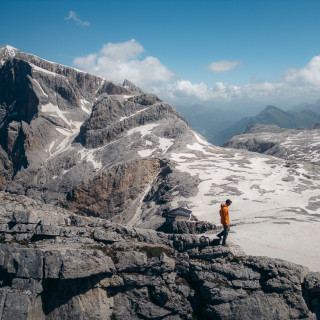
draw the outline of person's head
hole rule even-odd
[[[227,198],[226,203],[229,207],[232,203],[233,202],[229,199],[228,200]]]

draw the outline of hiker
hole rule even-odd
[[[229,212],[228,208],[232,203],[233,202],[229,199],[227,199],[225,203],[226,204],[221,204],[220,214],[221,218],[221,223],[223,226],[223,231],[216,235],[221,241],[221,237],[223,237],[222,245],[226,245],[226,242],[229,230],[230,229],[229,224]]]

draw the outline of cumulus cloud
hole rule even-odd
[[[221,60],[223,61],[219,61],[211,63],[209,67],[210,70],[216,73],[220,73],[229,71],[233,69],[239,65],[243,63],[239,61],[233,61]]]
[[[250,104],[260,106],[271,104],[285,107],[289,107],[301,103],[312,103],[320,97],[320,56],[315,56],[307,65],[299,69],[291,68],[285,71],[283,75],[278,81],[272,82],[252,82],[242,86],[218,82],[213,87],[209,87],[204,83],[194,83],[184,80],[177,80],[174,84],[169,84],[157,93],[174,104],[199,104],[199,103],[211,105],[235,105],[242,106]]]
[[[201,100],[205,100],[210,99],[210,92],[206,84],[202,82],[200,83],[194,84],[190,81],[186,80],[178,80],[172,84],[168,84],[165,89],[166,90],[171,94],[171,97],[194,97]]]
[[[101,50],[101,54],[115,60],[123,60],[123,61],[131,59],[137,59],[144,50],[143,46],[141,45],[133,39],[130,39],[132,40],[126,42],[120,43],[109,43],[103,46]]]
[[[308,65],[300,69],[297,69],[291,68],[285,72],[284,81],[289,83],[293,85],[309,84],[319,86],[320,84],[320,56],[316,56],[311,59],[311,60],[308,64]]]
[[[76,57],[73,62],[75,66],[87,72],[121,83],[124,79],[128,79],[147,91],[160,84],[169,82],[174,77],[174,73],[166,67],[155,57],[149,56],[142,58],[140,57],[144,51],[143,46],[133,39],[122,43],[108,43],[101,48],[100,52],[83,57]]]
[[[100,51],[84,57],[78,57],[74,59],[74,65],[87,72],[100,76],[104,78],[122,83],[124,79],[128,79],[140,87],[146,92],[151,92],[156,94],[173,105],[192,105],[197,104],[221,106],[228,105],[243,107],[248,105],[261,107],[271,104],[281,107],[289,107],[301,103],[311,103],[320,98],[320,56],[316,56],[305,66],[301,68],[291,68],[285,71],[281,77],[275,82],[252,81],[245,85],[239,86],[228,83],[218,82],[209,87],[205,82],[194,83],[188,79],[177,79],[174,73],[161,63],[158,58],[151,56],[144,56],[144,47],[133,39],[122,43],[108,43],[102,46]],[[220,71],[237,66],[241,62],[220,63]]]
[[[86,26],[90,26],[90,22],[88,21],[84,21],[80,19],[77,13],[73,11],[69,11],[69,13],[68,17],[65,17],[65,20],[73,20],[77,25]]]

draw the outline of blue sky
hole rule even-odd
[[[0,21],[1,30],[0,45],[10,44],[22,51],[32,53],[48,60],[71,66],[120,82],[127,77],[148,92],[154,92],[175,105],[203,104],[210,106],[240,107],[246,103],[258,107],[270,104],[286,107],[303,102],[311,103],[320,98],[320,25],[319,21],[320,1],[316,0],[209,0],[129,0],[73,1],[67,0],[53,1],[3,0],[1,4]]]

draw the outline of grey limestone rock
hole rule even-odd
[[[0,214],[2,224],[21,226],[36,225],[38,227],[30,230],[31,236],[22,242],[18,237],[19,233],[11,232],[10,228],[1,228],[0,261],[0,313],[3,319],[64,319],[66,314],[71,319],[252,319],[319,319],[319,273],[310,273],[307,268],[284,261],[265,257],[246,256],[235,246],[226,247],[215,245],[205,237],[196,235],[169,234],[117,224],[95,217],[77,217],[74,213],[21,196],[2,193],[0,197],[3,205]],[[46,213],[51,219],[37,219]],[[44,230],[40,238],[37,230]],[[7,234],[11,235],[11,240],[5,239]],[[19,206],[23,207],[25,211],[17,210]],[[60,230],[59,235],[51,230]],[[50,237],[45,236],[50,231]]]
[[[198,141],[190,127],[175,109],[152,94],[146,94],[128,80],[121,85],[74,69],[44,60],[33,55],[24,53],[9,46],[0,47],[1,64],[0,72],[0,189],[11,193],[25,195],[34,199],[60,206],[79,214],[87,216],[99,216],[117,222],[156,228],[164,221],[161,215],[163,209],[173,198],[172,192],[167,191],[175,189],[181,196],[186,197],[196,195],[199,178],[175,169],[175,164],[168,161],[169,152],[179,152],[186,149],[186,144]]]
[[[83,278],[97,274],[108,274],[112,273],[115,269],[114,265],[111,258],[102,254],[100,251],[96,251],[96,254],[93,255],[92,252],[85,250],[73,250],[68,249],[66,250],[52,250],[45,253],[44,258],[45,264],[44,269],[45,277],[52,279],[66,279]]]
[[[130,81],[126,79],[125,79],[122,85],[124,87],[130,91],[131,92],[135,94],[142,94],[144,93],[140,88],[135,85]]]
[[[178,220],[179,219],[171,221],[167,221],[162,225],[158,228],[158,230],[166,233],[177,234],[202,234],[208,231],[216,230],[217,229],[216,225],[213,224],[206,221],[198,221]]]
[[[96,230],[95,230],[93,235],[94,239],[98,241],[102,241],[106,243],[112,243],[120,241],[124,240],[123,239],[119,233],[111,231],[106,231],[103,229],[98,229]]]

